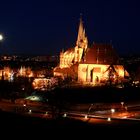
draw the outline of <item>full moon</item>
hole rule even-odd
[[[1,34],[0,37],[0,41],[3,40],[3,36]]]

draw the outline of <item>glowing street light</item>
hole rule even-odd
[[[87,119],[88,117],[86,114],[84,118]]]
[[[64,113],[63,117],[67,117],[67,115],[68,114]]]
[[[115,113],[115,109],[111,109],[111,113]]]
[[[121,102],[122,108],[124,104],[124,103],[125,102]]]
[[[107,121],[111,121],[111,120],[110,116],[108,119],[107,117]]]
[[[32,113],[32,110],[29,110],[29,113]]]

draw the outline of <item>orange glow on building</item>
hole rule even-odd
[[[28,68],[24,67],[21,66],[21,67],[18,72],[17,74],[18,76],[27,77],[34,77],[34,74],[32,70],[30,69],[32,68],[26,67]]]
[[[3,76],[3,80],[9,80],[11,75],[12,71],[9,67],[5,67],[1,70],[0,71],[0,76],[1,80]]]
[[[60,68],[70,67],[72,64],[73,58],[74,60],[74,55],[73,50],[69,50],[65,52],[61,52],[60,55]]]
[[[44,78],[38,78],[34,79],[34,80],[32,84],[35,90],[36,89],[40,89],[46,87],[48,82],[48,79]]]
[[[58,83],[57,79],[52,77],[53,78],[35,78],[32,84],[34,89],[45,90],[50,89],[57,85]]]
[[[72,66],[74,64],[78,62],[78,63],[82,61],[81,60],[87,49],[88,44],[88,40],[86,36],[84,27],[83,26],[83,22],[81,18],[80,21],[78,33],[78,35],[75,48],[71,48],[64,52],[63,50],[60,54],[60,62],[59,67],[62,68],[68,68]]]
[[[41,77],[45,77],[44,73],[46,72],[43,70],[36,70],[34,71],[30,69],[32,68],[28,67],[22,67],[22,65],[20,69],[13,69],[9,67],[3,67],[3,69],[0,69],[0,79],[11,81],[13,81],[15,77],[25,77],[29,78],[34,77],[34,78]]]
[[[109,69],[110,65],[92,64],[79,64],[78,71],[78,81],[81,82],[86,83],[84,84],[88,83],[92,83],[95,84],[95,85],[100,83],[104,83],[109,80]],[[121,82],[122,78],[124,78],[124,69],[122,65],[115,65],[114,67],[114,71],[111,78],[112,78],[112,79],[114,83],[117,82]]]
[[[54,68],[54,76],[60,76],[64,79],[65,78],[70,77],[73,79],[77,79],[77,82],[79,82],[83,84],[94,84],[92,85],[104,84],[109,81],[113,83],[121,83],[123,80],[125,76],[129,76],[128,72],[124,69],[123,65],[120,65],[119,60],[119,58],[111,44],[108,44],[94,43],[92,47],[88,48],[88,40],[85,34],[85,28],[84,30],[82,19],[80,19],[79,29],[78,31],[78,35],[75,47],[71,48],[66,51],[62,51],[60,54],[60,63],[58,67]]]

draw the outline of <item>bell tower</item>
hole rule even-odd
[[[88,44],[88,40],[86,36],[85,31],[83,24],[82,16],[81,15],[80,20],[79,27],[77,41],[76,40],[75,53],[75,57],[74,62],[77,63],[75,62],[79,62],[84,58],[82,58],[84,55],[86,51]]]

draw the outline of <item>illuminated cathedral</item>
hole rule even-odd
[[[75,47],[73,48],[69,48],[68,50],[60,52],[60,61],[59,66],[55,67],[54,70],[54,76],[59,76],[63,78],[64,79],[69,77],[71,79],[83,84],[90,84],[97,85],[106,84],[107,82],[116,83],[120,83],[124,81],[125,80],[125,76],[129,76],[128,72],[124,69],[123,64],[122,66],[119,62],[119,57],[112,46],[112,44],[93,43],[92,47],[88,47],[88,41],[83,24],[82,18],[80,18],[80,22],[79,26],[78,35]]]

